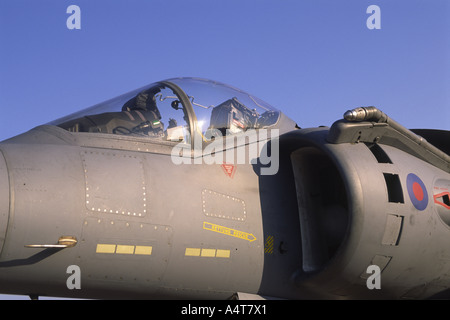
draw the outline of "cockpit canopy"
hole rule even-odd
[[[72,132],[86,132],[138,136],[159,140],[190,143],[192,137],[196,134],[200,134],[205,142],[222,136],[235,134],[252,129],[268,128],[276,125],[280,117],[280,112],[266,103],[240,90],[224,84],[205,79],[189,78],[176,78],[152,84],[83,110],[50,123]]]

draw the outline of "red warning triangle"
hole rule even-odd
[[[233,178],[234,174],[236,170],[236,168],[235,166],[231,164],[223,163],[221,166],[223,169],[226,175],[230,177],[231,178]]]

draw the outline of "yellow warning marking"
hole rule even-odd
[[[216,257],[221,258],[230,258],[230,250],[222,250],[218,249],[216,253]]]
[[[186,248],[185,252],[185,256],[200,256],[201,249],[199,248]]]
[[[152,253],[152,246],[137,246],[136,245],[134,254],[139,255],[151,255]]]
[[[185,251],[185,256],[197,257],[222,258],[230,258],[230,250],[219,249],[201,248],[186,248]]]
[[[116,245],[114,244],[97,244],[96,252],[99,253],[115,253]]]
[[[116,253],[119,254],[134,254],[134,246],[126,245],[117,245],[116,249]]]
[[[266,239],[265,243],[265,247],[264,252],[270,254],[274,253],[273,252],[274,242],[274,237],[272,236],[268,236]]]
[[[256,240],[256,238],[253,234],[237,230],[222,226],[206,222],[203,222],[203,229],[215,232],[234,237],[245,240],[251,242]]]
[[[105,244],[97,244],[96,251],[96,253],[118,254],[143,255],[151,255],[152,253],[152,246],[141,246],[127,245]]]
[[[201,252],[201,256],[204,257],[215,257],[216,253],[216,249],[202,249]]]

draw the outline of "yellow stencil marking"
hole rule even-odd
[[[215,257],[216,253],[216,249],[202,249],[201,252],[201,256],[204,257]]]
[[[230,258],[230,250],[223,250],[218,249],[217,248],[216,257],[221,258]]]
[[[203,229],[223,234],[229,236],[235,237],[241,239],[251,242],[256,240],[256,237],[252,234],[245,232],[218,225],[206,222],[203,222]]]
[[[198,257],[221,258],[230,258],[230,250],[220,249],[199,248],[186,248],[185,251],[185,256]]]
[[[116,249],[116,253],[119,254],[134,254],[134,246],[126,245],[117,245]]]
[[[96,251],[96,253],[118,254],[143,255],[151,255],[152,253],[152,246],[141,246],[127,245],[105,244],[97,244]]]
[[[201,249],[199,248],[186,248],[185,252],[185,256],[200,256]]]
[[[134,254],[139,255],[151,255],[152,253],[152,246],[137,246],[136,245]]]
[[[97,244],[96,252],[99,253],[115,253],[116,245],[114,244]]]

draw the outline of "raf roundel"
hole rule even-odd
[[[425,186],[423,182],[416,174],[410,173],[407,177],[407,187],[408,193],[412,203],[417,210],[421,211],[425,210],[428,204],[428,194]]]

